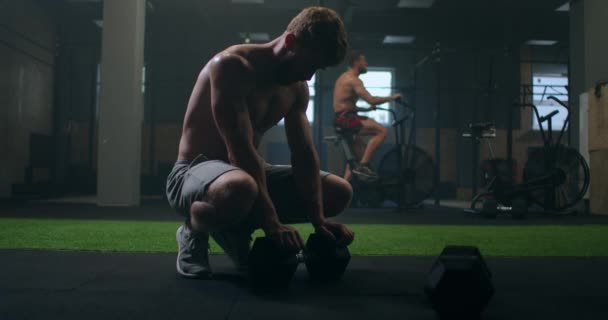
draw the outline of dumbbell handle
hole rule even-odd
[[[302,263],[306,261],[306,255],[304,251],[302,250],[297,253],[296,254],[296,260],[298,263]]]
[[[310,257],[311,253],[306,251],[307,250],[301,250],[295,254],[296,259],[297,263],[304,263]]]

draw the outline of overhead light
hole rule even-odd
[[[415,39],[415,37],[413,36],[404,36],[389,35],[385,36],[382,43],[385,44],[408,44],[412,43]]]
[[[525,43],[529,45],[544,46],[550,46],[554,45],[559,41],[553,40],[529,40]]]
[[[252,32],[254,33],[244,32],[239,32],[239,36],[247,43],[254,42],[262,42],[269,41],[270,37],[268,33]]]
[[[397,5],[398,8],[430,8],[433,4],[435,0],[400,0]]]
[[[566,2],[566,3],[557,8],[556,11],[566,12],[570,11],[570,2]]]
[[[264,4],[264,0],[231,0],[232,3],[239,4]]]
[[[103,20],[93,20],[93,23],[99,27],[99,28],[103,28]]]

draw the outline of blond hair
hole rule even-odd
[[[316,49],[321,50],[325,58],[328,65],[332,66],[341,63],[344,59],[348,47],[346,31],[343,21],[334,10],[323,7],[308,7],[300,12],[297,16],[292,19],[287,28],[286,31],[294,34],[297,42],[304,46]]]

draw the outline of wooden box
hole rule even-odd
[[[597,92],[595,88],[590,89],[588,97],[589,104],[588,115],[589,151],[608,149],[608,85],[602,85]],[[596,93],[600,94],[600,98],[597,97]]]
[[[594,214],[608,215],[608,149],[604,149],[602,150],[598,150],[590,151],[590,176],[591,176],[589,193],[590,207],[591,213]]]

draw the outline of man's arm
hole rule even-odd
[[[325,219],[323,211],[319,159],[313,143],[311,129],[306,114],[309,98],[309,93],[307,85],[303,82],[297,84],[297,89],[296,100],[294,105],[285,117],[285,126],[286,134],[291,154],[291,162],[295,180],[299,193],[302,197],[311,222],[315,226],[322,225]]]
[[[259,195],[255,205],[258,209],[256,213],[260,214],[259,221],[266,234],[274,232],[281,226],[274,207],[267,190],[264,168],[264,161],[258,154],[253,141],[254,134],[246,102],[247,93],[252,89],[253,80],[252,72],[240,56],[224,56],[217,59],[211,67],[211,83],[212,87],[211,100],[211,108],[216,125],[226,146],[230,163],[244,170],[256,180],[259,188]]]
[[[351,81],[354,90],[357,95],[362,99],[371,105],[379,105],[388,102],[396,100],[401,98],[401,94],[395,94],[388,97],[380,97],[372,96],[367,90],[364,86],[362,81],[358,78],[353,78]]]
[[[313,144],[311,130],[306,114],[309,97],[308,86],[304,83],[300,83],[298,87],[295,104],[285,118],[285,124],[286,132],[291,153],[291,161],[295,180],[300,196],[304,200],[305,210],[307,210],[310,220],[314,227],[316,232],[332,239],[337,240],[337,244],[341,246],[347,246],[353,241],[354,236],[353,232],[343,225],[325,218],[323,210],[322,187],[320,177],[319,159]]]

